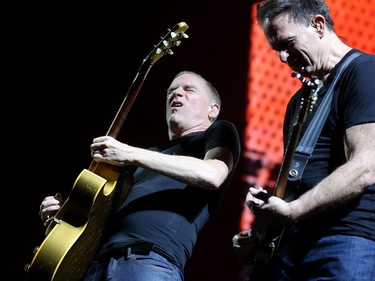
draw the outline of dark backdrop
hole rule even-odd
[[[173,49],[175,55],[162,57],[152,68],[127,118],[118,138],[136,146],[145,147],[167,140],[167,129],[164,118],[166,90],[174,74],[181,70],[193,70],[200,73],[217,87],[222,96],[223,103],[221,118],[230,120],[236,125],[242,139],[245,122],[246,95],[251,1],[189,1],[121,1],[124,3],[81,3],[51,2],[42,4],[28,3],[5,10],[9,19],[5,25],[5,67],[2,109],[2,143],[3,181],[2,205],[4,249],[1,253],[2,280],[24,280],[23,266],[31,261],[33,249],[44,240],[44,230],[38,216],[39,204],[45,196],[60,192],[67,197],[78,174],[91,163],[89,146],[93,138],[106,133],[142,61],[170,28],[178,22],[185,21],[189,26],[187,33],[190,37],[182,42],[181,46]],[[186,281],[239,281],[241,264],[232,249],[231,238],[237,232],[245,191],[241,178],[242,160],[234,180],[215,218],[204,228],[192,257],[186,268]]]

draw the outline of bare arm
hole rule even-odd
[[[229,173],[233,168],[233,155],[227,148],[221,147],[217,147],[207,152],[203,160],[187,156],[173,155],[169,155],[141,148],[134,147],[120,142],[108,136],[95,138],[91,146],[92,155],[96,161],[104,161],[112,164],[121,166],[128,165],[133,165],[152,170],[194,186],[209,189],[217,189],[224,181]]]
[[[318,212],[326,208],[336,207],[346,203],[363,193],[366,187],[375,183],[375,123],[369,123],[351,127],[347,129],[344,137],[345,149],[347,158],[347,162],[336,170],[329,176],[312,189],[295,201],[290,203],[291,214],[294,220],[302,218],[309,214]]]
[[[156,171],[163,174],[184,182],[188,184],[207,189],[217,189],[224,181],[229,173],[233,168],[233,155],[227,148],[221,147],[217,147],[207,152],[203,160],[188,156],[168,155],[127,145],[107,136],[96,138],[91,146],[92,150],[92,155],[96,161],[104,161],[118,166],[133,165]],[[44,199],[40,206],[40,216],[42,221],[45,222],[50,218],[55,215],[60,208],[62,203],[62,198],[60,194],[53,196],[49,196]]]
[[[262,191],[254,188],[250,188],[246,202],[249,207],[256,210],[256,215],[262,218],[269,223],[276,223],[276,221],[287,223],[297,221],[318,213],[330,208],[335,208],[344,204],[360,195],[370,185],[375,184],[375,122],[354,126],[346,130],[344,138],[347,162],[332,173],[313,188],[294,201],[287,203],[279,198],[272,196],[267,199],[263,200]]]

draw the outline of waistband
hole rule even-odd
[[[122,256],[126,256],[128,253],[142,255],[149,255],[151,251],[152,251],[167,259],[169,261],[175,264],[174,260],[171,258],[169,254],[159,247],[151,243],[148,243],[144,242],[146,243],[142,243],[127,245],[127,246],[112,250],[109,251],[98,255],[95,260],[99,261],[100,262],[105,260],[109,258],[119,258]]]

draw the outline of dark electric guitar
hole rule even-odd
[[[113,205],[120,199],[114,197],[116,190],[116,197],[120,194],[116,189],[116,185],[120,172],[119,167],[105,163],[92,161],[90,167],[82,171],[75,182],[69,196],[46,229],[46,237],[40,246],[36,247],[34,251],[34,256],[30,264],[26,264],[25,269],[28,281],[77,281],[81,279],[97,251],[106,222]],[[180,44],[182,38],[189,38],[184,32],[189,28],[185,22],[179,22],[172,29],[168,29],[168,32],[143,61],[106,135],[116,138],[139,91],[149,71],[156,61],[166,54],[173,54],[171,48]],[[120,192],[121,200],[125,198],[130,190],[130,185]]]
[[[293,197],[293,189],[288,184],[288,178],[293,158],[299,139],[302,127],[308,115],[311,111],[316,99],[316,92],[320,80],[311,80],[303,77],[297,73],[293,73],[293,77],[297,78],[303,83],[302,92],[302,97],[298,114],[297,114],[289,140],[286,149],[278,176],[277,182],[274,190],[273,195],[285,200],[286,201],[291,201]],[[259,239],[252,264],[260,266],[265,266],[273,256],[279,245],[282,239],[284,228],[277,226],[269,226],[263,225],[257,220],[254,227],[251,232],[251,235],[256,235]]]

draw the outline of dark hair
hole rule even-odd
[[[283,13],[288,13],[293,20],[297,23],[300,23],[308,25],[310,24],[312,17],[318,14],[322,15],[325,19],[328,29],[334,31],[334,23],[330,14],[329,8],[324,0],[265,0],[257,4],[257,15],[256,17],[258,22],[263,28],[270,22],[279,15]]]

